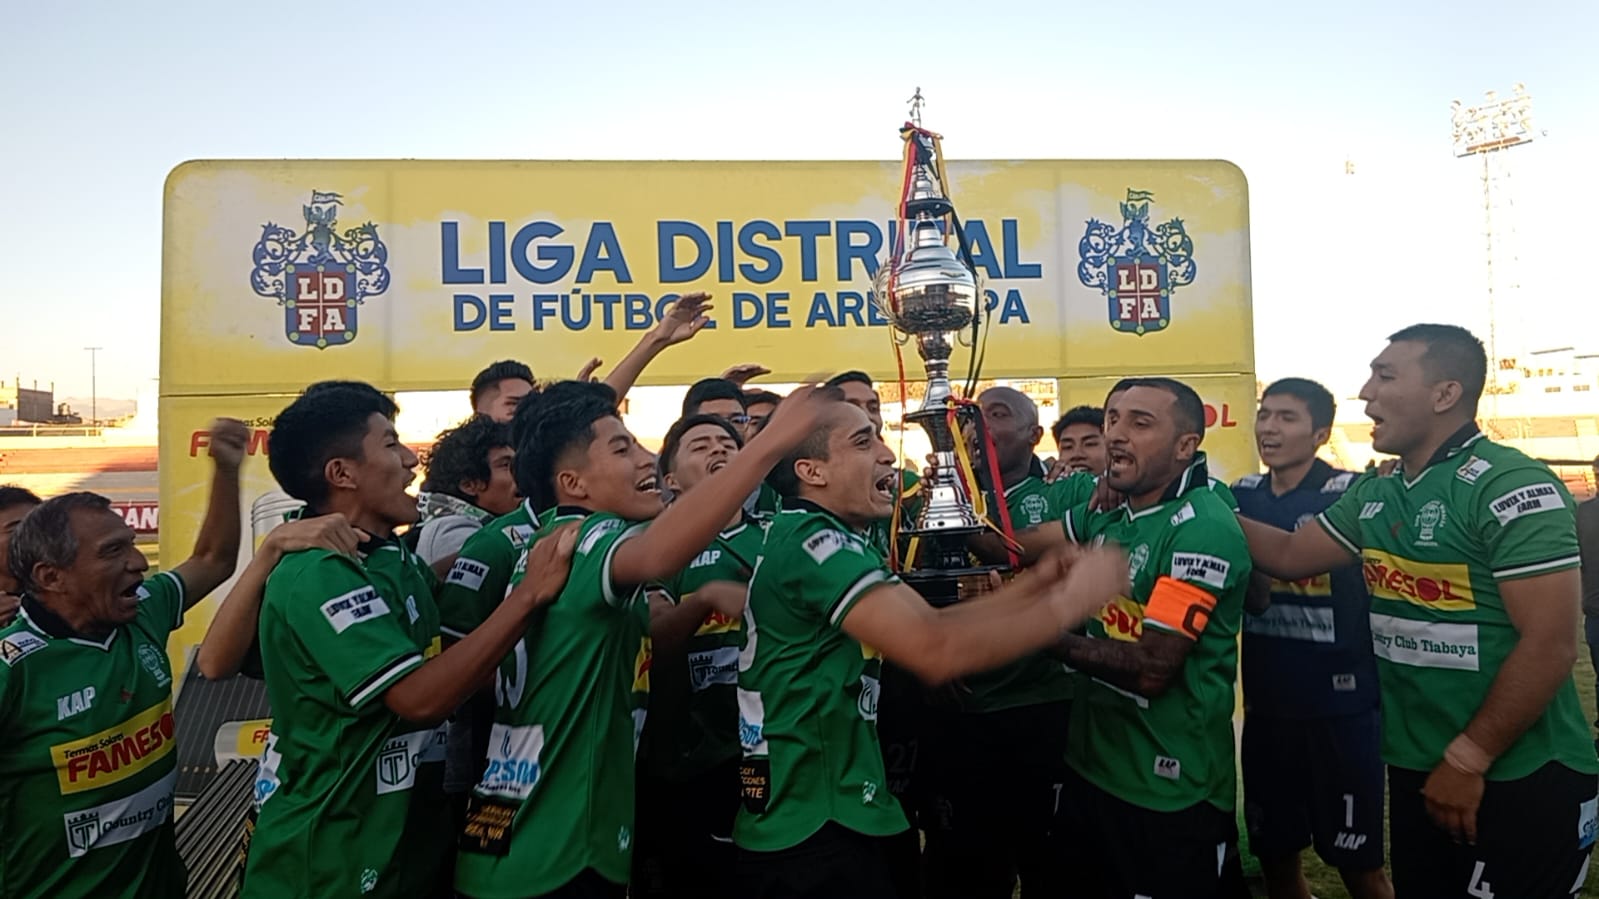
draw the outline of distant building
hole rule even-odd
[[[32,388],[22,388],[20,376],[14,381],[0,380],[0,425],[23,423],[50,423],[57,420],[52,384],[49,389],[39,390],[35,381]]]

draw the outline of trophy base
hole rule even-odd
[[[932,606],[941,607],[972,599],[993,591],[988,579],[991,572],[998,572],[1003,577],[1010,573],[1007,566],[991,565],[969,567],[957,569],[918,569],[902,573],[901,578]]]

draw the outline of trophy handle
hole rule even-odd
[[[889,329],[891,337],[896,346],[903,347],[908,344],[912,335],[897,328],[890,325]]]
[[[974,278],[975,283],[976,305],[975,315],[977,322],[981,324],[982,316],[992,313],[988,307],[985,281],[979,276]],[[975,350],[977,342],[977,336],[971,331],[963,328],[955,333],[957,343],[961,346]]]

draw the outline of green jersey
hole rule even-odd
[[[670,660],[657,657],[652,668],[649,723],[644,754],[649,769],[671,780],[686,780],[739,756],[736,690],[739,652],[743,642],[742,620],[713,612],[704,620],[686,646],[686,657]],[[662,587],[662,591],[675,605],[712,581],[748,582],[762,550],[765,534],[763,522],[747,517],[721,534],[678,575]]]
[[[745,642],[738,661],[739,734],[743,753],[740,776],[743,806],[735,822],[734,839],[739,848],[770,852],[796,846],[831,821],[865,835],[884,836],[907,830],[907,817],[888,790],[876,725],[881,655],[847,635],[839,625],[862,596],[880,586],[899,582],[874,548],[826,510],[803,500],[789,500],[768,527],[764,551],[751,582],[745,617]]]
[[[963,682],[970,692],[961,699],[962,709],[969,712],[990,712],[1071,699],[1073,694],[1073,681],[1067,670],[1059,661],[1040,653],[1016,661],[996,670],[967,677]],[[1088,475],[1074,475],[1049,484],[1033,475],[1006,489],[1004,497],[1013,528],[1019,531],[1059,520],[1075,501],[1084,502],[1092,495],[1094,480]]]
[[[466,541],[440,587],[438,600],[441,633],[457,640],[482,624],[504,598],[519,559],[531,545],[534,534],[541,522],[531,509],[529,502],[525,500],[514,510],[491,521]]]
[[[1203,460],[1198,458],[1154,505],[1135,511],[1125,504],[1109,511],[1090,512],[1086,504],[1072,508],[1064,520],[1068,536],[1081,543],[1112,542],[1128,551],[1132,595],[1112,600],[1088,625],[1089,638],[1135,642],[1147,627],[1158,627],[1196,641],[1180,672],[1164,695],[1148,699],[1090,677],[1080,681],[1071,724],[1067,760],[1083,777],[1128,803],[1156,811],[1177,811],[1204,801],[1230,813],[1235,807],[1234,715],[1238,640],[1251,561],[1241,527],[1219,492],[1211,489]]]
[[[781,495],[764,480],[758,488],[754,505],[751,514],[758,518],[768,518],[780,511],[781,507]]]
[[[186,882],[185,868],[175,848],[172,810],[177,761],[167,638],[182,621],[186,594],[181,578],[170,572],[151,577],[140,588],[136,619],[113,630],[103,642],[80,637],[50,611],[26,598],[16,620],[0,631],[0,725],[7,736],[0,743],[0,896],[49,896],[55,899],[182,896]]]
[[[419,726],[401,719],[385,706],[383,693],[441,650],[432,570],[397,539],[364,544],[361,560],[319,549],[285,555],[268,578],[260,611],[259,636],[266,687],[274,715],[256,786],[260,811],[249,854],[242,896],[408,896],[438,886],[452,842],[442,790],[446,728]]]
[[[563,507],[553,513],[534,539],[565,523],[581,521],[568,581],[539,628],[522,638],[500,664],[496,686],[496,711],[485,772],[470,801],[456,869],[456,890],[478,899],[512,899],[551,892],[590,868],[611,882],[626,883],[630,871],[634,801],[635,754],[643,724],[650,669],[649,612],[643,587],[616,588],[610,577],[614,550],[646,527],[613,515]],[[525,577],[525,552],[511,579],[512,588]]]
[[[1580,567],[1573,500],[1559,479],[1544,465],[1483,437],[1474,425],[1457,433],[1420,473],[1362,477],[1318,519],[1323,528],[1362,562],[1371,601],[1370,621],[1380,686],[1384,760],[1397,767],[1427,772],[1439,764],[1446,746],[1464,729],[1483,702],[1506,657],[1517,645],[1518,635],[1500,593],[1500,583]],[[1493,781],[1524,777],[1551,760],[1583,773],[1599,772],[1591,738],[1573,681],[1568,677],[1538,720],[1494,764],[1486,776]]]

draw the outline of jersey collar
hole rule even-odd
[[[1395,469],[1395,475],[1400,476],[1407,487],[1413,486],[1434,466],[1455,456],[1474,444],[1484,436],[1476,422],[1472,420],[1452,434],[1438,449],[1413,479],[1409,477],[1401,461]]]
[[[97,641],[82,634],[73,628],[62,618],[27,593],[22,596],[19,614],[31,628],[43,635],[55,639],[60,639],[86,646],[108,651],[122,627],[114,627],[103,641]]]
[[[1279,496],[1271,490],[1271,477],[1268,472],[1264,480],[1267,495],[1280,500],[1296,494],[1302,491],[1309,492],[1319,491],[1336,472],[1331,465],[1316,456],[1304,477],[1295,488]]]
[[[801,512],[826,516],[848,532],[855,533],[854,529],[845,524],[834,512],[810,500],[796,497],[792,498],[785,498],[782,512]]]

